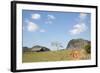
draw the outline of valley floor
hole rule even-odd
[[[42,62],[55,61],[64,61],[77,60],[82,60],[91,59],[91,58],[90,54],[85,53],[83,50],[62,50],[60,51],[55,51],[41,52],[24,52],[22,56],[22,63],[36,62]]]

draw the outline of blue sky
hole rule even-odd
[[[23,46],[32,47],[36,45],[39,45],[47,47],[51,49],[51,50],[55,50],[54,46],[51,45],[51,43],[55,42],[59,42],[64,47],[62,48],[66,48],[68,43],[71,39],[84,38],[82,39],[90,40],[91,38],[90,39],[91,22],[90,24],[91,20],[91,14],[87,13],[70,12],[61,12],[45,11],[29,10],[23,10],[22,14],[23,26]]]

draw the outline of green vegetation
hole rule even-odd
[[[48,62],[48,61],[64,61],[67,60],[68,62],[69,60],[81,60],[81,59],[90,59],[90,57],[87,58],[87,56],[91,56],[82,52],[81,50],[76,50],[78,53],[76,53],[76,54],[74,53],[75,50],[59,50],[59,51],[47,51],[47,52],[25,52],[23,53],[22,61],[23,63],[29,63],[29,62]],[[77,57],[74,58],[73,55],[75,54]],[[77,58],[78,57],[78,58]]]
[[[91,52],[91,45],[89,44],[90,45],[86,45],[84,49],[85,49],[85,50],[89,55]]]
[[[46,46],[36,45],[31,48],[23,47],[23,48],[22,63],[37,62],[41,62],[56,61],[62,61],[77,60],[84,60],[91,59],[91,44],[90,44],[91,42],[87,40],[81,39],[73,39],[71,40],[70,40],[67,46],[67,48],[63,48],[63,47],[61,43],[56,41],[57,42],[53,42],[52,41],[51,46],[55,47],[53,48],[57,50],[55,51],[51,51],[50,48],[44,47]],[[64,50],[61,50],[62,49]]]

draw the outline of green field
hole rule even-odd
[[[82,50],[77,50],[77,51],[79,54],[78,53],[79,57],[78,58],[74,58],[71,54],[73,54],[74,51],[70,50],[63,50],[59,51],[55,51],[41,52],[24,52],[22,56],[22,63],[36,62],[42,62],[55,61],[63,61],[68,60],[66,61],[73,60],[77,60],[90,59],[90,54],[87,54],[81,51]]]

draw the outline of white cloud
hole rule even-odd
[[[56,19],[55,16],[51,15],[47,15],[47,20],[44,22],[47,24],[52,24],[55,19]]]
[[[48,19],[50,19],[54,20],[55,18],[56,17],[52,15],[48,15]]]
[[[77,24],[73,26],[72,30],[68,31],[73,35],[79,34],[87,30],[88,27],[86,25],[84,21],[86,19],[87,15],[86,13],[80,13],[79,17],[78,24]]]
[[[46,24],[52,24],[52,21],[50,20],[45,21]]]
[[[44,29],[40,29],[40,28],[37,24],[26,19],[25,21],[27,24],[27,26],[26,27],[29,32],[36,32],[37,31],[42,32],[46,32],[46,30]],[[25,27],[22,28],[25,29]]]
[[[80,17],[79,15],[80,20],[84,20],[87,16],[87,14],[85,13],[80,13]]]
[[[40,14],[32,14],[31,17],[33,19],[40,19],[41,15],[40,17]]]
[[[34,32],[39,29],[38,25],[32,22],[28,22],[27,29],[28,31],[33,32]]]
[[[41,29],[40,32],[46,32],[46,30],[45,29]]]
[[[80,34],[82,32],[86,31],[87,27],[84,23],[80,23],[82,24],[78,24],[74,25],[72,30],[70,30],[70,33],[73,35]]]

